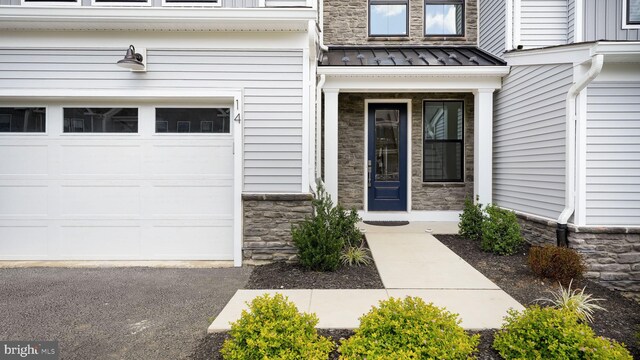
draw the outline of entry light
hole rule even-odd
[[[118,61],[117,65],[124,68],[129,69],[132,71],[145,71],[146,66],[144,57],[141,53],[136,53],[135,47],[132,45],[130,45],[126,52],[124,58]]]

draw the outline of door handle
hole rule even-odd
[[[368,160],[368,186],[370,189],[372,185],[371,181],[372,165],[372,164],[371,160]]]

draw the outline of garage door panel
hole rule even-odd
[[[232,216],[232,207],[228,205],[224,206],[223,204],[231,204],[233,200],[233,194],[225,180],[218,183],[220,184],[207,186],[203,185],[194,186],[188,185],[176,185],[154,186],[152,190],[151,208],[154,215],[219,215]]]
[[[0,176],[11,175],[44,175],[48,174],[48,146],[44,145],[0,145]]]
[[[139,174],[141,170],[141,146],[121,145],[87,146],[88,145],[62,145],[61,160],[61,173],[64,175],[114,175]]]
[[[61,259],[79,260],[90,259],[109,260],[132,259],[140,259],[142,254],[141,239],[141,228],[138,226],[62,226],[60,229],[60,236],[55,242],[51,244],[53,249],[53,257]]]
[[[10,225],[6,224],[0,225],[0,259],[7,260],[16,259],[42,259],[47,258],[48,254],[47,234],[48,230],[47,226],[14,226]]]
[[[151,173],[154,175],[179,175],[183,176],[194,175],[205,175],[220,176],[231,178],[233,171],[233,162],[228,160],[233,159],[233,148],[227,140],[227,144],[222,144],[214,146],[201,145],[197,146],[159,145],[153,147],[151,165]]]
[[[233,243],[227,240],[232,238],[232,224],[229,222],[223,222],[218,225],[204,226],[205,225],[193,226],[154,226],[151,230],[150,236],[146,237],[142,246],[147,249],[151,249],[152,256],[157,259],[175,260],[184,258],[195,259],[208,259],[233,260]],[[180,246],[176,247],[177,242]]]
[[[48,209],[48,188],[46,185],[38,186],[13,185],[5,184],[0,186],[0,216],[15,217],[21,217],[30,216],[43,217],[47,215]]]
[[[94,186],[84,185],[82,186],[63,186],[61,189],[61,214],[64,216],[85,217],[95,215],[128,216],[140,216],[140,186]]]

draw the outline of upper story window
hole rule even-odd
[[[408,0],[369,0],[369,36],[408,36]]]
[[[425,0],[425,12],[424,10],[425,32],[425,36],[464,36],[464,0]]]
[[[627,25],[640,25],[640,0],[626,0],[626,21]]]

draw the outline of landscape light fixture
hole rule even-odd
[[[129,69],[132,71],[145,71],[146,65],[144,61],[145,59],[143,55],[139,53],[136,53],[136,48],[132,45],[130,45],[126,52],[124,58],[118,61],[117,65],[124,68]]]

